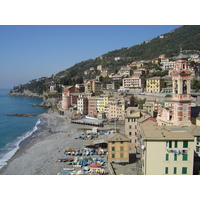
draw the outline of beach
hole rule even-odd
[[[84,142],[81,140],[77,140],[74,138],[81,134],[81,126],[74,124],[70,124],[66,118],[68,116],[62,116],[56,113],[50,114],[43,114],[39,116],[44,120],[46,124],[42,130],[31,138],[27,138],[27,141],[21,141],[26,144],[24,144],[7,163],[7,165],[0,169],[0,174],[3,175],[54,175],[58,173],[64,167],[66,167],[66,163],[58,162],[58,159],[66,157],[64,154],[65,149],[72,148],[78,149],[84,147]]]

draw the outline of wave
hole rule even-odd
[[[7,165],[7,161],[11,158],[13,157],[13,156],[17,151],[20,147],[20,143],[24,140],[30,136],[38,130],[38,125],[42,122],[40,121],[42,120],[38,119],[35,125],[32,130],[28,131],[24,134],[16,139],[18,140],[16,141],[15,141],[6,145],[3,149],[0,149],[5,153],[0,154],[0,169],[6,165]]]

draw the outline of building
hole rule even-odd
[[[62,96],[62,103],[61,101],[62,108],[63,110],[67,110],[69,109],[69,105],[70,106],[76,101],[78,97],[75,97],[71,95],[71,93],[75,93],[75,87],[73,86],[65,86],[67,87],[63,87]]]
[[[97,116],[97,97],[92,97],[88,98],[88,115],[93,116]]]
[[[125,116],[125,135],[130,139],[129,148],[130,150],[135,148],[136,144],[137,132],[137,121],[140,117],[141,119],[142,114],[138,107],[128,107],[125,112],[126,113]]]
[[[110,119],[114,118],[120,120],[124,120],[125,118],[124,119],[125,115],[125,112],[126,104],[124,100],[120,99],[113,98],[109,98],[108,103],[105,107],[104,109],[104,113],[105,112],[108,119]]]
[[[108,162],[123,163],[129,163],[129,141],[130,141],[128,137],[127,136],[123,134],[118,133],[116,134],[108,135]]]
[[[94,80],[90,80],[88,81],[84,84],[85,86],[85,91],[86,93],[91,92],[96,93],[94,94],[99,94],[102,90],[102,83],[99,81]]]
[[[140,76],[133,76],[129,78],[124,78],[123,81],[123,88],[131,88],[129,89],[134,88],[140,88],[144,86],[145,79],[144,81],[144,79],[139,77]]]
[[[101,97],[97,97],[97,111],[100,112],[104,112],[104,109],[105,107],[108,103],[108,98],[109,100],[108,96],[99,96]]]
[[[106,84],[106,89],[109,90],[117,90],[117,86],[115,82],[111,83],[113,84]]]
[[[77,101],[77,113],[80,114],[87,115],[88,113],[88,99],[84,97],[83,98],[82,96],[78,98]]]
[[[98,65],[97,68],[98,71],[102,71],[103,70],[103,66],[102,65]]]
[[[134,76],[140,76],[144,75],[148,73],[146,69],[142,68],[139,69],[133,71],[133,73]]]
[[[142,160],[142,170],[144,175],[193,175],[194,150],[194,138],[191,133],[190,129],[187,127],[179,127],[175,126],[165,127],[157,126],[150,121],[140,126],[141,136],[141,141],[140,145],[142,153],[141,162]]]
[[[173,70],[172,75],[173,88],[172,99],[172,121],[174,125],[181,126],[190,126],[191,124],[191,76],[192,72],[189,66],[189,63],[186,58],[181,52],[179,56],[177,57],[176,64]]]
[[[102,70],[101,73],[102,78],[103,77],[107,77],[109,73],[108,70]]]
[[[146,80],[146,92],[151,93],[160,93],[162,89],[163,87],[164,89],[164,79],[163,79],[160,77],[152,77],[147,79]]]
[[[118,72],[118,74],[124,77],[129,77],[133,74],[133,70],[129,68],[125,67],[122,67]]]

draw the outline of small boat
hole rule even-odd
[[[64,171],[74,171],[76,169],[72,168],[63,168]]]
[[[68,171],[61,171],[57,173],[59,174],[57,175],[65,174],[70,175],[72,173]]]

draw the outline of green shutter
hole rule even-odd
[[[187,174],[187,167],[182,167],[182,174]]]
[[[178,141],[175,141],[174,146],[174,148],[177,148],[178,146]]]
[[[169,159],[169,154],[166,154],[166,161],[170,160]]]
[[[115,147],[112,147],[112,151],[115,151]]]
[[[112,158],[115,158],[115,154],[112,154]]]
[[[183,148],[188,148],[188,141],[183,141]]]
[[[174,161],[177,161],[177,155],[174,155]]]
[[[188,154],[184,154],[183,153],[182,158],[183,161],[187,161],[188,159]]]
[[[165,167],[165,174],[168,174],[168,167]]]
[[[174,167],[174,174],[177,174],[177,169],[178,168]]]
[[[169,148],[172,148],[172,141],[169,141]]]

